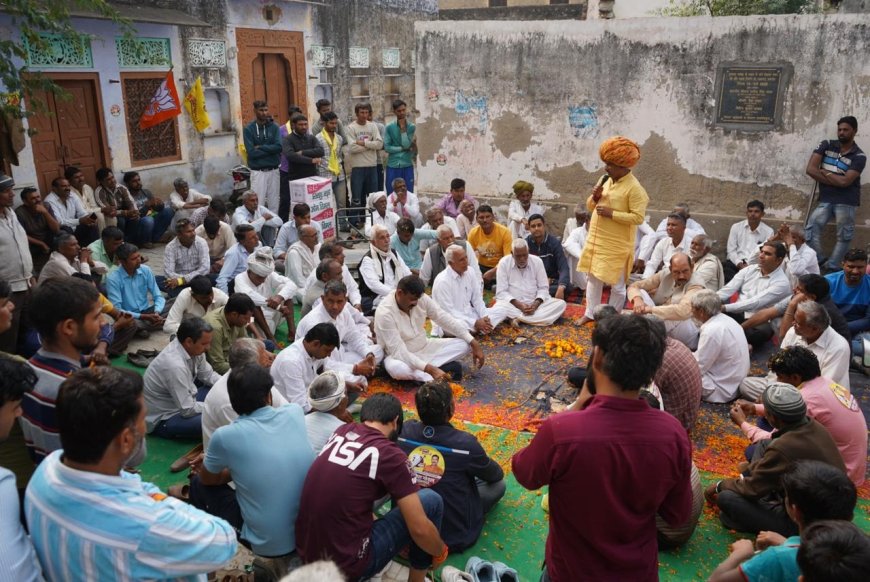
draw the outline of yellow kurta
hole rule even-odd
[[[596,205],[589,195],[586,205],[591,217],[589,230],[581,257],[577,267],[577,271],[591,274],[605,283],[612,285],[618,282],[622,274],[627,282],[633,264],[634,246],[637,226],[643,222],[649,198],[645,190],[633,174],[629,173],[615,183],[609,179],[603,188],[602,198],[597,204],[614,209],[612,218],[600,216],[595,212]]]

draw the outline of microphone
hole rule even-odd
[[[609,174],[605,173],[599,181],[597,185],[597,187],[604,186],[610,178]]]

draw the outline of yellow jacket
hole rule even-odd
[[[622,275],[627,283],[633,262],[636,227],[644,221],[645,213],[649,198],[645,190],[633,174],[629,173],[618,181],[608,180],[604,187],[599,204],[613,209],[613,217],[609,218],[598,215],[595,211],[596,204],[590,195],[587,200],[586,205],[591,217],[589,230],[583,252],[577,267],[578,271],[588,273],[607,284],[616,284]]]

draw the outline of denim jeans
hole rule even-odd
[[[807,244],[815,250],[820,260],[825,256],[821,248],[821,234],[826,224],[830,221],[831,217],[835,217],[837,228],[837,242],[825,266],[829,269],[842,269],[841,265],[844,254],[849,250],[851,241],[853,237],[856,207],[851,205],[820,202],[810,215],[806,227]]]
[[[405,547],[410,543],[410,550],[409,559],[412,569],[424,570],[430,568],[433,557],[421,549],[413,542],[406,524],[398,507],[394,507],[389,513],[374,522],[370,537],[370,561],[365,573],[359,580],[366,580],[379,572]],[[443,512],[443,502],[439,494],[429,489],[421,489],[418,494],[426,516],[436,527],[440,529]]]
[[[179,413],[159,422],[154,429],[151,434],[162,438],[171,439],[179,438],[182,439],[198,439],[202,437],[201,414],[197,414],[189,417],[183,417]],[[196,397],[196,401],[203,402],[208,392],[210,387],[199,387]]]

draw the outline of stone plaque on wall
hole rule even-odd
[[[778,64],[765,65],[755,64],[729,64],[720,66],[717,72],[716,87],[716,124],[723,127],[748,131],[771,131],[782,124],[782,97],[789,75],[789,67]]]

